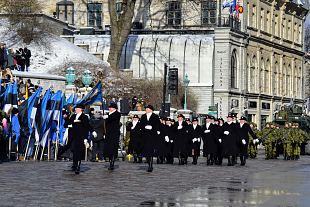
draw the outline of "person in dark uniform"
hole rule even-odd
[[[236,131],[236,127],[235,124],[232,122],[233,118],[233,117],[230,113],[227,117],[227,120],[222,127],[223,135],[222,133],[223,150],[223,154],[228,157],[228,166],[232,166],[236,163],[234,163],[233,158],[237,153],[237,137],[238,135]]]
[[[202,131],[203,149],[203,154],[207,159],[207,165],[213,165],[215,160],[215,156],[217,151],[217,143],[218,141],[216,135],[216,129],[217,127],[213,124],[214,120],[214,117],[212,116],[207,115],[206,119],[206,123],[203,127],[202,125]]]
[[[198,125],[198,120],[197,118],[193,118],[192,123],[193,124],[189,126],[188,134],[189,134],[191,142],[191,155],[193,159],[193,160],[192,164],[196,165],[197,163],[198,158],[200,155],[201,136],[202,129],[201,126]]]
[[[167,153],[167,150],[165,142],[165,136],[163,132],[164,132],[165,128],[165,118],[161,117],[163,118],[160,118],[160,122],[159,129],[158,137],[156,143],[156,150],[157,160],[157,164],[163,164],[164,162],[165,157]]]
[[[75,172],[75,174],[79,174],[80,170],[81,160],[85,158],[85,145],[86,145],[89,133],[93,131],[89,123],[89,121],[88,116],[83,113],[84,106],[78,103],[75,107],[75,114],[70,117],[70,118],[65,125],[66,126],[72,129],[70,132],[72,135],[73,139],[72,143],[73,159],[73,164],[72,168]],[[92,132],[93,136],[97,136],[96,132]]]
[[[130,139],[128,147],[128,152],[129,154],[133,154],[134,159],[134,163],[142,163],[142,153],[141,155],[142,149],[141,130],[141,124],[138,115],[134,115],[132,121],[127,126],[127,131],[131,132],[130,133]]]
[[[249,133],[255,141],[255,142],[259,142],[256,135],[255,134],[252,130],[250,126],[247,122],[247,121],[246,117],[242,116],[241,115],[240,121],[241,122],[237,124],[239,128],[239,138],[238,143],[239,141],[240,156],[241,166],[244,166],[246,163],[246,159],[248,155]]]
[[[165,122],[165,127],[163,132],[164,134],[165,143],[167,152],[166,155],[166,163],[169,164],[173,164],[174,160],[173,155],[173,148],[174,142],[173,144],[174,138],[174,128],[171,121],[172,120],[171,118],[167,118]]]
[[[118,155],[118,151],[120,139],[120,120],[121,116],[120,112],[117,111],[117,104],[112,102],[109,106],[109,114],[103,118],[105,118],[106,129],[106,133],[104,145],[104,149],[103,154],[104,152],[104,157],[109,158],[110,165],[108,169],[109,170],[114,170],[114,162]]]
[[[147,171],[152,173],[153,169],[153,158],[155,154],[156,140],[158,136],[160,121],[158,115],[154,114],[153,111],[154,109],[152,105],[148,105],[145,109],[146,113],[141,116],[141,125],[143,144],[143,151],[142,153],[145,158],[146,156],[147,164],[148,162],[148,167]]]
[[[72,145],[73,139],[72,127],[68,127],[68,124],[71,117],[75,113],[69,113],[68,111],[64,110],[62,112],[64,120],[64,127],[68,129],[68,137],[66,141],[66,144],[62,147],[60,149],[57,156],[57,159],[60,160],[62,159],[62,155],[68,150],[71,149]]]
[[[181,114],[179,114],[177,118],[178,118],[178,120],[175,124],[174,128],[175,132],[174,143],[174,154],[173,152],[174,157],[178,158],[179,160],[179,165],[183,165],[186,164],[186,160],[188,155],[188,150],[189,146],[188,145],[189,141],[188,134],[188,125],[184,120],[184,116]]]
[[[191,118],[186,118],[185,120],[188,125],[191,125],[192,123],[190,119]]]
[[[233,118],[232,122],[233,122],[236,128],[236,130],[235,130],[238,134],[239,132],[239,123],[237,117],[237,113],[233,113],[231,114]],[[240,153],[240,149],[241,150],[239,145],[237,143],[236,150],[236,155],[233,156],[233,160],[234,164],[238,164],[238,159],[237,159]],[[237,134],[237,139],[239,139],[239,137]],[[238,143],[238,140],[237,141]]]
[[[97,136],[91,136],[92,156],[92,157],[91,161],[95,162],[96,160],[96,155],[98,155],[98,158],[99,162],[104,160],[103,158],[103,154],[104,140],[106,132],[105,125],[105,120],[103,119],[103,115],[100,111],[96,111],[93,115],[91,112],[90,124],[94,131],[96,132]]]
[[[217,145],[217,151],[215,160],[215,164],[218,165],[222,165],[223,155],[223,150],[222,137],[223,131],[222,133],[222,128],[224,121],[222,118],[218,118],[220,119],[217,119],[217,123],[215,120],[216,131]]]

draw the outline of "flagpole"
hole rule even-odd
[[[50,147],[51,147],[49,138],[47,138],[48,144],[48,162],[50,159]]]
[[[11,125],[9,129],[9,131],[11,131],[9,138],[9,161],[11,161],[11,145],[12,139],[11,141],[12,137],[11,138],[12,134],[12,125]],[[10,122],[12,123],[12,115],[10,115]]]
[[[59,118],[58,123],[57,137],[56,140],[55,152],[55,156],[54,160],[57,161],[57,156],[58,152],[59,142],[60,138],[59,137],[60,124],[60,120]]]
[[[25,153],[24,160],[26,160],[28,152],[30,142],[31,136],[31,135],[30,133],[28,140],[26,149]],[[32,130],[34,126],[34,120],[32,123]]]

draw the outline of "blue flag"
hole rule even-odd
[[[12,132],[14,136],[15,134],[15,143],[17,144],[19,140],[20,136],[20,127],[19,120],[17,115],[13,115],[12,118]]]
[[[78,100],[77,104],[81,104],[85,106],[87,106],[97,102],[101,102],[101,104],[103,100],[102,93],[102,86],[101,82],[98,82],[94,88],[79,101]]]
[[[42,89],[41,87],[37,89],[35,93],[31,95],[27,101],[28,101],[28,125],[30,134],[32,134],[33,127],[37,110],[37,107],[40,96]]]

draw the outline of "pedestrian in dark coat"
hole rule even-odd
[[[88,144],[88,139],[89,133],[93,131],[89,123],[89,119],[88,116],[83,113],[84,106],[80,104],[77,104],[75,108],[75,114],[71,116],[67,124],[66,124],[69,128],[73,129],[69,132],[72,133],[73,139],[72,145],[73,157],[73,171],[74,169],[76,174],[79,174],[80,170],[81,160],[85,158],[85,149],[87,142]]]
[[[142,163],[142,149],[141,124],[138,115],[134,115],[133,118],[132,122],[130,122],[127,126],[127,131],[130,132],[130,139],[128,147],[128,152],[129,154],[133,154],[134,159],[134,163]]]
[[[203,149],[203,153],[204,157],[207,157],[207,165],[213,165],[215,160],[215,156],[217,151],[217,140],[218,142],[216,135],[216,127],[214,123],[214,117],[212,116],[207,115],[206,119],[206,123],[203,127],[202,125],[202,131]]]
[[[145,110],[147,114],[143,114],[141,118],[142,140],[143,138],[143,151],[142,153],[144,157],[146,157],[148,164],[148,172],[152,172],[153,170],[153,156],[155,156],[156,139],[157,139],[159,131],[159,127],[160,123],[158,115],[154,114],[153,111],[154,109],[152,105],[148,105]]]
[[[174,157],[177,157],[179,160],[179,165],[183,165],[186,164],[186,160],[188,155],[189,143],[188,129],[188,125],[184,120],[184,116],[181,114],[179,114],[177,118],[178,118],[178,120],[175,124],[175,128],[174,147]]]
[[[246,159],[248,155],[249,136],[249,133],[255,141],[255,142],[259,142],[256,135],[255,135],[250,126],[246,121],[246,117],[242,116],[240,119],[240,123],[237,124],[239,132],[239,140],[238,140],[240,152],[240,156],[241,166],[244,166],[246,162]]]
[[[236,127],[234,123],[232,121],[232,115],[228,115],[226,124],[225,122],[222,129],[223,133],[223,154],[228,157],[228,166],[233,166],[234,164],[233,158],[237,153],[238,136],[238,132],[236,132]]]
[[[162,164],[164,163],[164,159],[167,153],[167,151],[165,137],[164,133],[163,133],[166,127],[165,126],[165,118],[161,118],[160,120],[159,131],[158,136],[156,142],[156,150],[157,160],[157,164]]]
[[[224,120],[221,118],[217,119],[219,120],[215,120],[216,131],[217,145],[217,151],[215,160],[215,164],[218,165],[222,165],[223,155],[223,147],[222,138],[223,134],[222,127],[224,123]]]
[[[69,111],[63,110],[64,125],[64,128],[68,130],[68,137],[64,146],[62,148],[61,146],[57,156],[57,159],[60,160],[62,159],[62,155],[70,149],[71,151],[72,149],[73,135],[73,131],[72,126],[73,125],[69,124],[71,117],[72,116],[75,114],[71,113],[67,112]],[[70,127],[68,126],[71,125]]]
[[[91,137],[91,141],[92,157],[91,161],[96,161],[96,155],[98,155],[98,157],[99,161],[103,161],[103,154],[104,140],[106,132],[105,125],[105,121],[103,118],[103,114],[98,111],[97,112],[91,115],[90,121],[90,125],[96,133],[97,135],[96,137],[92,135]]]
[[[193,161],[192,164],[196,165],[197,163],[198,158],[200,155],[201,138],[202,130],[201,126],[198,125],[198,120],[197,118],[193,118],[192,123],[193,124],[189,126],[188,134],[189,134],[191,142],[191,156],[193,157]]]
[[[167,118],[165,121],[165,126],[163,132],[162,132],[164,136],[165,141],[166,157],[166,163],[169,164],[173,164],[174,160],[173,155],[174,138],[175,134],[174,126],[172,124],[172,120],[171,118]]]
[[[24,50],[25,63],[26,71],[28,72],[30,64],[31,52],[28,48],[25,47]]]
[[[120,120],[121,116],[120,112],[117,111],[117,107],[118,108],[116,103],[111,103],[109,106],[109,113],[107,118],[106,119],[106,133],[104,147],[104,157],[108,157],[110,162],[109,170],[114,170],[114,162],[118,155],[118,151],[120,139]]]

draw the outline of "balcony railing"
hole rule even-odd
[[[228,27],[234,30],[239,30],[240,32],[241,27],[241,23],[239,19],[235,17],[230,16],[228,17],[219,17],[218,22],[218,27]]]

